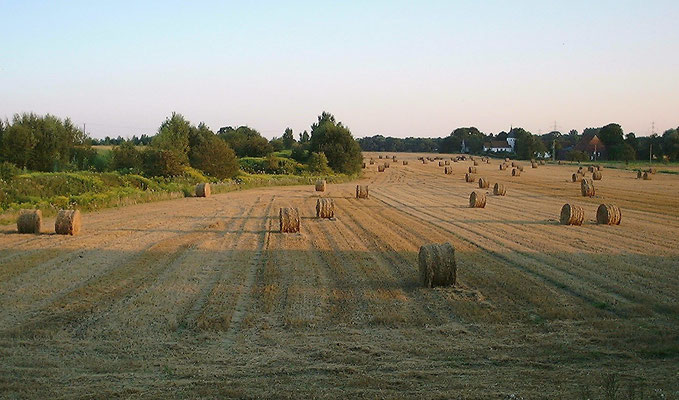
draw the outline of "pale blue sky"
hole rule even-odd
[[[0,1],[0,118],[24,111],[69,116],[78,124],[87,123],[87,132],[96,137],[150,133],[174,110],[196,123],[203,121],[215,130],[224,125],[250,125],[269,137],[280,136],[287,125],[297,132],[306,129],[324,109],[348,125],[357,137],[378,134],[397,136],[445,136],[456,127],[473,125],[486,132],[498,132],[514,124],[536,133],[549,131],[555,120],[560,130],[579,129],[618,121],[626,132],[648,135],[653,121],[658,132],[679,125],[679,1],[529,1],[409,2],[403,1],[329,2],[107,1]]]

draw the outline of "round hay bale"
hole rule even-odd
[[[450,160],[445,160],[444,163],[444,165],[449,166],[450,164]]]
[[[81,214],[79,210],[60,210],[57,215],[55,222],[55,233],[63,235],[76,235],[80,232],[81,226]]]
[[[390,168],[390,165],[387,161],[386,163],[385,161],[384,166],[385,169]]]
[[[545,161],[543,160],[539,160],[539,165],[545,165]]]
[[[656,174],[657,172],[657,168],[649,168],[648,172],[650,172],[652,174]]]
[[[580,182],[582,179],[583,177],[584,176],[578,173],[574,173],[573,175],[572,173],[572,182]]]
[[[34,234],[38,234],[41,232],[42,222],[42,215],[41,210],[35,210],[21,209],[17,221],[17,227],[18,233],[25,234],[31,233]]]
[[[473,164],[474,166],[478,166],[479,164],[480,163],[476,160],[474,160]]]
[[[536,162],[532,162],[531,164],[531,168],[538,168],[538,164]]]
[[[378,165],[378,172],[384,172],[385,170],[385,166],[383,165]]]
[[[558,165],[562,165],[562,163],[560,159],[558,162]]]
[[[502,170],[506,170],[507,169],[507,165],[503,163],[502,162],[499,166],[499,168],[502,172]]]
[[[520,165],[516,167],[519,171],[523,172],[524,171],[524,167],[521,165]]]
[[[494,195],[505,196],[506,194],[506,189],[504,185],[502,184],[496,183],[494,186],[493,191]]]
[[[601,165],[597,165],[596,168],[598,171],[601,171],[605,168]]]
[[[576,205],[570,204],[564,204],[561,210],[560,217],[560,223],[564,225],[582,225],[584,218],[584,211],[582,207]]]
[[[392,161],[396,162],[397,161],[397,157],[396,156],[392,156]]]
[[[196,197],[209,197],[211,194],[211,188],[209,183],[200,183],[196,185],[195,189]]]
[[[590,165],[588,168],[588,172],[594,172],[595,168],[593,165]]]
[[[421,246],[419,250],[418,259],[420,276],[423,286],[430,288],[438,286],[453,286],[456,282],[456,269],[455,252],[453,246],[449,243],[441,244],[429,244]]]
[[[601,204],[598,208],[596,218],[598,224],[615,225],[619,225],[621,221],[621,211],[619,207],[615,205],[611,204]]]
[[[383,159],[383,156],[381,155],[379,155],[379,159]]]
[[[480,188],[489,188],[489,182],[486,178],[480,177],[478,180],[479,189]]]
[[[300,221],[298,209],[296,208],[282,207],[279,211],[280,233],[296,233],[300,232]]]
[[[319,192],[323,192],[326,190],[327,184],[325,179],[320,179],[316,181],[315,186],[315,191]]]
[[[510,162],[510,158],[506,157],[505,160],[505,162]]]
[[[368,185],[357,185],[356,188],[356,198],[359,199],[368,199],[369,197],[369,192]]]
[[[334,218],[334,200],[327,198],[318,198],[316,205],[316,214],[317,218]]]
[[[651,180],[652,178],[652,177],[651,173],[647,172],[644,172],[643,175],[643,180]]]
[[[366,164],[364,161],[362,164],[362,168],[365,169],[366,168]]]
[[[469,207],[472,208],[484,208],[486,204],[486,197],[485,193],[483,193],[474,191],[470,194],[469,203]]]
[[[369,163],[370,165],[374,165],[374,163],[375,163],[373,159],[370,159]]]
[[[592,175],[593,180],[601,180],[602,178],[602,174],[599,170],[595,170]]]
[[[513,168],[512,171],[512,176],[520,176],[520,170],[517,168]]]
[[[453,171],[451,167],[444,167],[444,173],[447,174],[452,174]]]
[[[408,165],[408,161],[404,160],[403,162],[402,160],[402,165]]]
[[[592,179],[587,178],[583,178],[581,182],[581,192],[582,196],[587,197],[593,197],[595,194],[595,190],[594,185]]]
[[[512,163],[511,161],[511,166],[514,168],[518,167],[519,165],[517,162],[513,161]]]
[[[477,173],[477,168],[475,167],[469,167],[468,170],[469,173]]]
[[[636,177],[637,179],[641,179],[643,175],[641,170],[638,170],[637,173],[637,177]]]
[[[474,175],[470,173],[466,173],[465,176],[465,181],[468,182],[474,182],[476,179]]]
[[[439,168],[440,167],[444,166],[444,162],[443,161],[439,161],[438,164]]]

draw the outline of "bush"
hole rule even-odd
[[[21,170],[13,164],[9,162],[2,162],[0,165],[0,179],[6,182],[10,182],[13,178],[21,173]]]
[[[306,162],[309,156],[308,152],[304,147],[304,146],[298,143],[294,143],[292,147],[291,156],[291,158],[300,163]]]
[[[117,170],[127,169],[136,170],[140,170],[142,167],[142,154],[131,141],[126,141],[117,146],[114,147],[111,152],[112,156],[111,165],[112,169]]]
[[[228,127],[224,127],[220,129],[218,133],[221,138],[226,141],[235,152],[238,157],[262,157],[274,151],[273,148],[267,139],[261,136],[259,132],[246,126],[242,126],[235,129]]]
[[[568,152],[566,156],[567,159],[571,161],[585,161],[589,160],[589,156],[585,153],[581,151],[575,150],[571,150],[573,151]]]
[[[223,140],[218,137],[213,135],[208,137],[203,141],[191,149],[191,165],[199,169],[208,175],[220,179],[227,179],[236,176],[238,172],[238,163],[235,153]]]
[[[149,148],[143,152],[143,168],[146,175],[151,176],[161,176],[166,177],[179,175],[184,172],[185,166],[183,162],[175,152],[167,150],[160,150]]]
[[[277,175],[286,174],[296,174],[300,173],[304,170],[304,166],[293,160],[285,158],[273,157],[262,158],[246,157],[239,159],[240,168],[246,173],[257,174],[273,174]]]
[[[335,117],[328,113],[324,112],[318,118],[318,122],[312,125],[310,144],[310,151],[319,153],[324,152],[327,158],[329,166],[336,172],[350,174],[359,172],[361,168],[362,158],[361,150],[359,145],[354,139],[349,129],[340,123],[335,122]]]
[[[324,153],[312,153],[309,159],[308,167],[310,172],[324,174],[331,172],[331,170],[328,165],[328,161]]]

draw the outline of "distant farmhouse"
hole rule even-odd
[[[596,134],[592,134],[583,137],[575,146],[575,150],[585,152],[591,160],[605,158],[607,157],[607,152],[604,143],[600,140]]]
[[[509,135],[507,136],[506,140],[500,141],[493,141],[484,143],[483,147],[483,151],[498,152],[513,152],[515,147],[516,137],[515,133],[510,131]]]

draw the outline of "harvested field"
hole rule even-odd
[[[606,168],[606,178],[597,182],[595,198],[583,197],[571,181],[574,166],[548,164],[513,178],[493,161],[475,167],[488,181],[501,183],[512,195],[490,197],[485,209],[469,209],[469,183],[443,175],[435,165],[416,163],[379,172],[369,167],[360,182],[332,185],[322,195],[333,200],[336,219],[315,218],[318,194],[312,186],[257,189],[138,205],[84,214],[80,235],[18,234],[16,225],[0,226],[0,395],[11,398],[456,398],[581,398],[584,392],[603,399],[606,383],[615,378],[621,395],[631,386],[649,393],[661,389],[671,399],[679,389],[679,275],[679,176],[659,172],[649,181],[635,181],[636,172]],[[427,289],[421,284],[417,253],[423,244],[449,242],[456,251],[456,286]],[[279,234],[279,208],[297,207],[303,227],[300,234]],[[620,225],[596,224],[596,210],[601,203],[618,205],[625,216]],[[586,216],[581,226],[560,225],[559,216],[564,202],[582,207]],[[370,185],[369,199],[356,199],[356,184]],[[415,160],[432,154],[396,153],[398,160]],[[460,160],[453,168],[462,175],[474,162]],[[53,226],[54,218],[43,218],[43,226]],[[377,159],[380,153],[363,154]]]

